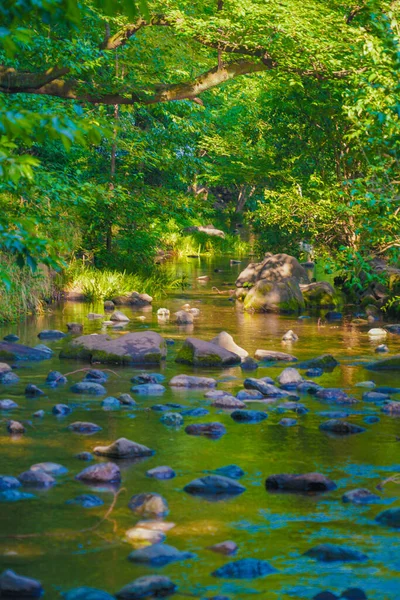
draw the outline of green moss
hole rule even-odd
[[[222,366],[222,360],[220,356],[215,354],[208,354],[205,356],[194,357],[194,365],[199,366]]]
[[[367,369],[377,371],[384,370],[391,370],[400,371],[400,353],[391,357],[383,359],[384,360],[375,361],[367,365]]]
[[[193,347],[185,342],[178,353],[175,362],[184,364],[193,365],[194,355],[194,351]]]
[[[144,362],[147,364],[160,364],[162,359],[161,354],[157,352],[153,352],[155,353],[150,353],[146,354],[144,358]]]
[[[0,350],[0,359],[6,361],[11,361],[15,359],[16,357],[14,353],[9,352],[5,350]]]

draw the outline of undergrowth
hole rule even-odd
[[[52,298],[52,283],[51,278],[46,268],[40,268],[34,273],[27,267],[20,268],[17,263],[16,258],[1,253],[0,258],[0,269],[2,273],[2,281],[0,284],[0,322],[9,322],[16,321],[29,314],[42,312],[46,303]]]
[[[81,261],[73,261],[58,280],[58,286],[67,291],[76,291],[82,293],[87,301],[110,300],[115,297],[135,291],[148,294],[156,299],[162,297],[170,290],[185,286],[185,280],[181,277],[177,277],[173,270],[163,266],[154,266],[149,276],[139,273],[132,274],[113,270],[99,270],[90,265],[85,264]]]

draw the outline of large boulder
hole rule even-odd
[[[34,348],[17,343],[6,342],[0,342],[0,359],[14,361],[14,360],[33,361],[47,360],[51,358],[51,354],[40,349]]]
[[[196,338],[187,338],[177,355],[176,362],[201,367],[222,367],[235,365],[240,363],[241,359],[238,355],[225,349],[213,343],[204,341]]]
[[[301,292],[299,285],[296,279],[292,278],[281,281],[276,281],[260,280],[249,291],[245,298],[243,303],[244,309],[259,312],[290,313],[297,313],[302,311],[305,307],[304,299]]]
[[[244,349],[239,346],[235,343],[233,338],[230,334],[225,331],[222,331],[215,337],[211,340],[211,343],[215,344],[227,350],[236,354],[242,358],[246,358],[248,356],[248,352]]]
[[[244,287],[249,287],[255,284],[259,281],[264,280],[272,282],[278,282],[292,278],[296,279],[299,283],[308,283],[309,279],[306,269],[293,257],[286,254],[275,254],[267,253],[264,258],[260,263],[251,263],[242,271],[236,281],[237,288]]]
[[[299,368],[304,369],[317,368],[322,369],[325,371],[332,371],[339,363],[331,354],[325,354],[320,356],[304,361],[299,365]]]
[[[326,308],[335,308],[339,303],[339,298],[334,288],[330,283],[322,281],[323,282],[314,282],[307,284],[300,285],[301,290],[307,307]]]
[[[76,338],[66,345],[60,354],[60,358],[65,358],[80,359],[93,362],[121,364],[160,364],[162,360],[166,357],[166,345],[164,340],[158,333],[151,331],[142,331],[122,335],[117,338],[113,338],[106,334],[98,334],[86,335]]]

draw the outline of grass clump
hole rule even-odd
[[[75,261],[64,271],[60,285],[66,291],[73,291],[82,293],[87,301],[91,302],[108,300],[136,291],[140,293],[147,293],[156,299],[165,296],[169,290],[186,286],[183,277],[177,277],[173,270],[163,266],[155,265],[149,275],[138,273],[131,274],[125,271],[121,272],[113,270],[99,270],[92,266],[85,264],[81,261]]]
[[[34,274],[29,267],[21,267],[18,265],[15,257],[4,253],[0,255],[0,269],[1,273],[0,294],[0,322],[9,322],[16,321],[29,314],[43,312],[45,305],[52,299],[53,293],[53,287],[50,273],[46,267],[39,267]]]

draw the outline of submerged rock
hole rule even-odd
[[[44,330],[38,334],[38,338],[42,340],[45,339],[51,340],[55,340],[64,338],[68,335],[58,330]]]
[[[305,552],[304,555],[314,559],[320,562],[334,562],[338,561],[345,562],[359,562],[368,560],[368,556],[354,549],[343,546],[339,546],[331,544],[321,544]]]
[[[195,338],[187,338],[177,355],[176,362],[199,367],[222,367],[235,365],[240,363],[241,359],[238,355],[227,350],[215,344]]]
[[[279,425],[286,427],[291,427],[297,425],[297,421],[296,419],[288,418],[284,418],[279,421]]]
[[[226,429],[224,425],[218,422],[213,422],[209,423],[193,424],[187,426],[185,429],[185,432],[190,435],[199,436],[204,436],[216,439],[222,437],[226,433]]]
[[[180,427],[184,424],[184,420],[181,414],[174,412],[167,412],[161,417],[160,421],[165,425],[171,427]]]
[[[56,404],[52,409],[52,413],[55,415],[60,416],[64,416],[69,414],[73,411],[72,410],[68,405],[62,404]]]
[[[259,349],[255,353],[255,358],[263,362],[297,362],[298,359],[294,356],[290,354],[276,351],[271,351]]]
[[[336,484],[325,476],[319,473],[308,473],[304,474],[282,474],[272,475],[267,478],[265,484],[267,490],[271,490],[293,492],[310,492],[319,493],[336,489]]]
[[[230,579],[253,579],[262,577],[278,571],[266,561],[252,558],[245,558],[232,562],[228,563],[219,568],[212,573],[212,576]]]
[[[194,322],[194,316],[189,312],[185,310],[181,310],[175,313],[175,320],[176,324],[181,325],[192,325]]]
[[[174,478],[175,478],[176,474],[174,470],[170,467],[168,466],[161,466],[150,469],[145,474],[149,477],[160,480],[168,480]]]
[[[30,469],[32,471],[42,471],[54,477],[64,475],[68,473],[68,469],[62,465],[56,463],[50,462],[43,462],[41,463],[37,463],[31,466]]]
[[[93,381],[83,381],[75,384],[70,388],[71,392],[78,394],[82,394],[95,395],[99,396],[108,393],[104,386],[100,384]]]
[[[324,355],[304,361],[298,366],[303,369],[318,368],[324,370],[333,370],[339,363],[332,355],[328,354],[324,354]]]
[[[96,334],[81,336],[76,338],[66,345],[60,354],[60,358],[66,358],[81,359],[87,361],[104,363],[125,364],[160,364],[162,360],[166,357],[166,345],[164,340],[158,333],[151,331],[141,331],[139,332],[129,333],[122,335],[115,339],[106,334]]]
[[[359,401],[355,398],[351,397],[341,389],[331,388],[323,388],[318,390],[315,395],[318,399],[337,404],[354,404]]]
[[[120,483],[121,479],[121,473],[119,467],[115,464],[110,462],[91,465],[79,473],[75,478],[86,483],[92,484],[113,483]]]
[[[83,380],[85,382],[93,382],[102,384],[107,382],[107,381],[109,377],[107,373],[101,370],[97,369],[90,369],[86,374]]]
[[[46,379],[46,383],[53,387],[55,387],[67,383],[67,379],[63,374],[58,371],[50,371],[47,376]]]
[[[152,517],[165,517],[169,512],[167,501],[159,494],[155,493],[141,493],[133,496],[131,498],[128,505],[133,512],[141,516]]]
[[[287,402],[285,402],[281,404],[277,407],[277,411],[280,412],[292,411],[299,415],[308,414],[309,410],[305,405],[299,402],[291,401]]]
[[[344,503],[361,504],[368,504],[379,503],[382,499],[377,495],[373,493],[366,489],[360,488],[356,488],[358,489],[351,490],[347,492],[342,496],[342,500]]]
[[[64,600],[115,600],[115,597],[111,595],[104,591],[89,587],[78,587],[80,588],[75,588],[63,594]]]
[[[215,469],[214,471],[216,474],[224,476],[233,479],[239,479],[244,476],[245,472],[238,466],[234,464],[230,465],[229,465]]]
[[[12,410],[18,408],[18,404],[12,400],[10,399],[3,399],[5,400],[0,400],[0,410],[7,410],[5,411]]]
[[[167,544],[161,543],[156,544],[135,550],[129,554],[128,558],[131,562],[138,563],[144,563],[153,566],[163,566],[175,562],[191,559],[196,557],[196,555],[190,552],[186,552],[180,551],[176,548]]]
[[[242,359],[240,366],[243,371],[252,371],[257,370],[259,366],[258,362],[249,356],[245,357],[247,358]]]
[[[246,400],[250,401],[254,400],[263,399],[264,395],[259,391],[255,389],[251,389],[247,390],[246,389],[244,390],[240,390],[237,394],[237,399],[242,401],[246,401]]]
[[[217,383],[215,379],[207,377],[201,377],[186,375],[177,375],[170,380],[169,385],[173,387],[196,388],[212,388],[216,387]]]
[[[20,344],[9,342],[0,342],[0,359],[6,360],[39,361],[43,360],[47,360],[51,358],[51,353],[43,350],[43,347],[39,348],[33,348]]]
[[[101,404],[103,410],[107,411],[118,410],[121,408],[121,404],[119,400],[115,397],[109,396],[104,399]]]
[[[28,384],[25,389],[25,394],[27,397],[34,398],[44,395],[44,392],[34,384]]]
[[[194,480],[185,486],[184,490],[188,493],[196,495],[237,495],[243,493],[246,489],[245,487],[233,479],[219,475],[207,475],[207,476],[200,478]]]
[[[21,487],[21,484],[17,478],[10,476],[0,476],[0,491],[10,490],[15,489]]]
[[[12,371],[6,371],[8,372],[4,372],[0,373],[0,383],[4,385],[9,385],[17,383],[21,380],[20,379],[17,374]]]
[[[49,474],[42,470],[29,470],[19,474],[18,478],[22,485],[27,487],[46,488],[51,487],[56,484],[56,480]]]
[[[162,395],[165,391],[166,388],[160,384],[146,383],[144,384],[136,385],[132,387],[130,391],[139,395]]]
[[[366,431],[366,429],[353,423],[348,422],[336,419],[332,419],[319,425],[319,429],[326,432],[333,433],[337,435],[349,435],[361,433]]]
[[[400,370],[400,353],[387,358],[369,363],[366,367],[367,369],[375,371],[388,370],[392,370],[396,371]]]
[[[245,410],[235,410],[231,413],[231,417],[234,421],[238,422],[247,423],[257,423],[262,421],[268,418],[268,414],[264,412],[255,410]]]
[[[91,434],[102,430],[102,429],[99,425],[89,422],[82,422],[78,421],[73,423],[68,426],[68,429],[74,432],[79,433]]]
[[[127,393],[121,393],[123,394],[119,394],[117,398],[120,403],[121,404],[125,406],[137,406],[137,404],[135,400]]]
[[[246,378],[243,383],[243,384],[246,389],[255,390],[259,391],[263,396],[267,397],[282,397],[288,395],[273,384],[268,383],[262,379]]]
[[[11,570],[5,570],[0,576],[0,597],[9,598],[40,598],[43,593],[43,589],[41,583],[37,580],[19,575]]]
[[[14,489],[6,490],[0,492],[0,503],[15,502],[34,499],[37,497],[34,494],[22,492]],[[0,596],[1,598],[1,593]]]
[[[238,550],[238,546],[235,542],[228,540],[230,541],[227,541],[221,542],[212,546],[209,546],[208,549],[219,554],[224,554],[222,555],[230,556],[234,555],[237,551]]]
[[[169,578],[164,576],[151,575],[149,576],[144,576],[140,577],[117,592],[115,597],[119,600],[138,600],[149,597],[165,597],[171,595],[176,591],[177,587]]]
[[[67,501],[66,504],[71,504],[78,505],[84,508],[95,508],[103,505],[104,503],[102,499],[95,495],[89,494],[84,494],[72,499]]]
[[[246,404],[240,400],[232,396],[227,394],[217,398],[211,405],[218,408],[229,409],[244,409],[246,406]]]
[[[152,455],[156,452],[145,446],[129,440],[125,438],[120,438],[108,446],[96,446],[93,451],[96,455],[118,459],[143,457]]]
[[[181,412],[182,416],[195,417],[199,417],[207,415],[210,411],[206,409],[200,407],[198,408],[184,410]]]
[[[392,508],[386,510],[382,512],[376,517],[376,521],[384,525],[394,528],[399,529],[400,527],[400,508]]]

